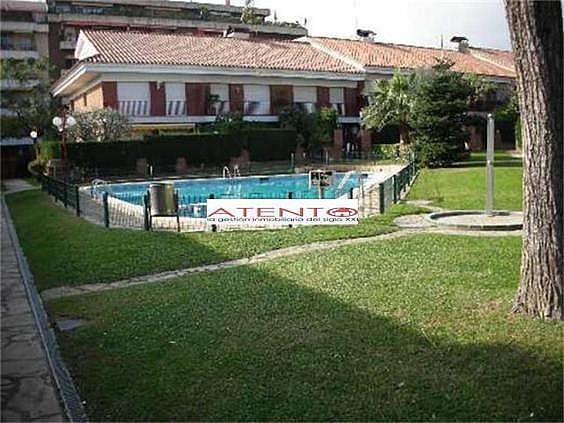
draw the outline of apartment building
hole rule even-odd
[[[252,8],[252,19],[247,19],[247,23],[242,22],[244,8],[231,6],[229,0],[222,5],[180,1],[158,0],[48,0],[49,46],[49,56],[59,72],[69,69],[75,62],[74,51],[80,29],[101,29],[131,31],[144,31],[212,36],[221,36],[225,31],[232,30],[245,34],[250,38],[291,39],[307,35],[307,30],[299,24],[283,22],[269,22],[265,20],[270,14],[270,9]]]
[[[47,7],[45,3],[13,0],[3,0],[0,4],[1,15],[0,36],[0,60],[34,60],[49,57],[48,41]],[[4,103],[9,96],[24,96],[31,91],[38,81],[31,80],[23,83],[10,79],[0,79],[0,86],[3,102],[0,113],[4,117],[10,115]],[[3,144],[22,142],[9,134],[5,135],[2,130]]]

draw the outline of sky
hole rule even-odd
[[[278,20],[295,21],[302,23],[306,19],[310,36],[333,36],[345,38],[354,38],[357,28],[374,30],[378,41],[434,47],[439,47],[442,33],[445,47],[451,47],[450,38],[454,35],[462,35],[468,38],[471,45],[509,50],[511,46],[502,0],[325,0],[255,0],[254,6],[271,9],[272,14],[276,11]],[[244,0],[231,0],[232,5],[240,6],[244,4]],[[225,0],[205,0],[210,3],[224,4]]]

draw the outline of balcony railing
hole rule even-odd
[[[209,114],[217,116],[217,115],[224,114],[228,113],[230,110],[230,106],[229,101],[218,101],[211,104],[209,110]]]
[[[244,102],[244,115],[270,115],[270,102],[248,101]]]
[[[307,113],[314,113],[318,110],[318,106],[316,102],[295,102],[294,104],[296,108],[297,108]]]
[[[0,42],[0,48],[3,50],[11,50],[26,51],[30,51],[34,50],[34,48],[32,40],[24,40],[16,41],[9,39],[4,38]]]
[[[172,101],[167,101],[166,106],[166,115],[169,116],[182,116],[186,115],[186,101],[182,100],[170,100]]]
[[[337,113],[338,116],[342,116],[345,114],[345,110],[344,103],[332,103],[331,106]]]
[[[118,110],[122,115],[127,116],[149,116],[149,102],[145,100],[128,100],[126,101],[118,101]]]

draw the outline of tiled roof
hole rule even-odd
[[[511,70],[514,72],[515,70],[514,56],[513,52],[509,51],[493,49],[477,48],[470,47],[470,50],[473,55],[483,60],[491,62],[495,64]]]
[[[472,54],[451,50],[383,43],[331,38],[311,38],[313,43],[317,43],[327,49],[331,49],[341,55],[350,58],[364,66],[373,67],[398,68],[410,69],[436,64],[436,59],[442,57],[452,60],[454,64],[453,69],[460,72],[492,76],[515,77],[514,71],[507,67],[495,65],[503,56],[506,63],[511,60],[512,52],[505,52],[495,55],[496,59],[488,61],[479,59]],[[477,49],[480,51],[488,51],[493,56],[492,50]]]
[[[263,40],[245,40],[233,38],[207,37],[149,32],[133,32],[98,30],[85,30],[84,35],[94,46],[99,54],[89,58],[88,62],[103,63],[204,66],[300,71],[352,73],[359,73],[358,69],[315,48],[308,43],[285,41]]]

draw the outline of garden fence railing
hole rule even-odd
[[[131,193],[113,193],[104,184],[82,187],[44,175],[38,175],[38,179],[41,184],[42,189],[67,208],[75,209],[76,215],[89,221],[107,227],[155,230],[203,231],[217,229],[208,227],[206,220],[206,203],[209,198],[241,198],[236,192],[219,192],[206,195],[178,195],[179,221],[173,216],[150,217],[147,194]],[[411,161],[397,173],[378,184],[368,187],[354,188],[340,194],[359,199],[360,216],[365,217],[385,213],[390,206],[403,198],[415,178],[417,171],[415,163]],[[293,192],[259,193],[249,195],[248,198],[275,198],[282,199],[286,198],[303,199],[311,198],[311,191],[297,191]]]

